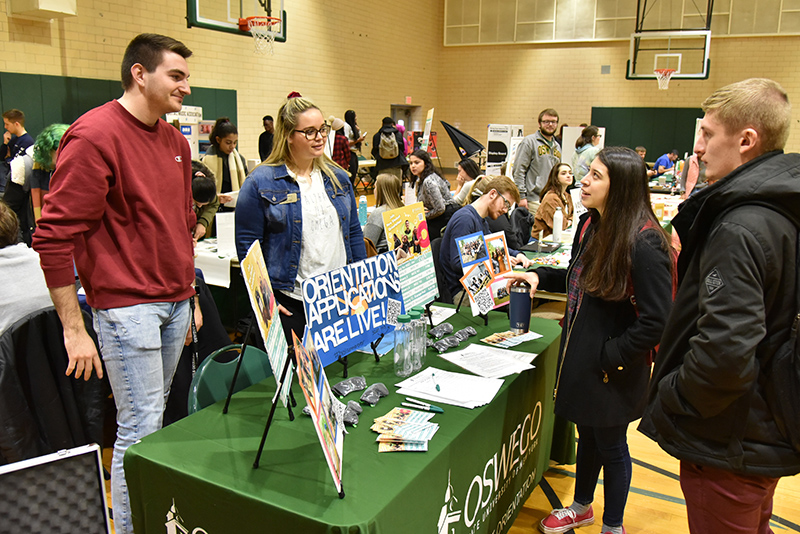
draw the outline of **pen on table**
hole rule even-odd
[[[413,398],[408,397],[407,396],[405,400],[409,403],[412,403],[426,408],[430,408],[434,409],[434,411],[438,410],[442,412],[444,411],[439,407]]]
[[[407,402],[402,402],[402,406],[419,410],[438,413],[443,413],[443,409],[437,406],[418,404]]]
[[[435,377],[435,373],[432,372],[431,375],[433,382],[437,391],[441,391],[440,387],[436,381]]]

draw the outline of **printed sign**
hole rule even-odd
[[[461,259],[464,275],[460,281],[470,299],[470,303],[473,315],[484,314],[509,302],[510,296],[506,288],[507,280],[501,276],[511,270],[511,259],[503,231],[485,236],[480,232],[456,239]]]
[[[407,309],[428,304],[438,296],[438,288],[426,220],[424,214],[424,205],[420,202],[414,204],[383,212],[384,229],[389,248],[395,255],[397,261],[405,307]]]
[[[274,377],[281,392],[280,397],[285,407],[287,404],[292,378],[291,368],[287,373],[283,387],[281,389],[280,379],[287,356],[287,344],[270,281],[259,240],[255,240],[248,251],[247,255],[241,262],[241,268],[250,300],[266,350]]]
[[[313,343],[312,336],[306,335],[306,344],[301,343],[294,332],[292,333],[296,359],[298,378],[309,408],[311,417],[337,491],[342,495],[342,483],[343,423],[340,414],[344,408],[341,402],[333,397],[329,383]]]
[[[394,253],[388,252],[306,279],[302,284],[304,306],[309,336],[313,341],[322,363],[326,366],[344,356],[394,330],[397,315],[402,314],[403,302],[400,278]]]

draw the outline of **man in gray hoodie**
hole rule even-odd
[[[546,182],[551,168],[561,160],[561,147],[554,135],[557,130],[559,118],[556,110],[549,108],[542,111],[538,117],[539,129],[533,134],[525,137],[517,149],[517,154],[514,163],[513,177],[521,196],[520,207],[526,207],[533,217],[539,207],[540,199],[540,193]]]

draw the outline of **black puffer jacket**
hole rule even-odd
[[[795,305],[797,226],[800,222],[800,155],[771,152],[751,161],[684,202],[673,222],[683,244],[679,264],[680,287],[662,341],[651,383],[648,408],[638,429],[653,439],[671,455],[683,460],[745,474],[776,477],[800,473],[800,453],[794,452],[780,434],[765,401],[770,358],[780,344],[787,339]]]
[[[631,278],[638,311],[629,299],[616,302],[603,300],[585,293],[577,312],[565,321],[560,350],[555,413],[577,424],[600,427],[624,425],[640,417],[645,407],[649,374],[648,355],[660,338],[672,303],[672,280],[669,254],[661,248],[661,237],[653,230],[645,230],[638,233],[633,249]],[[535,269],[540,279],[539,288],[548,291],[565,292],[575,259],[593,236],[596,224],[590,224],[581,244],[578,229],[573,245],[573,259],[568,270],[545,267]],[[590,214],[585,214],[576,225],[579,230]]]

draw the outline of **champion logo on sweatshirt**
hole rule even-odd
[[[725,283],[720,274],[716,266],[708,275],[705,280],[706,287],[708,292],[709,296],[713,294],[723,287],[724,287]]]
[[[180,155],[176,155],[178,156],[175,156],[175,161],[179,163],[183,162],[182,161],[182,157]]]

